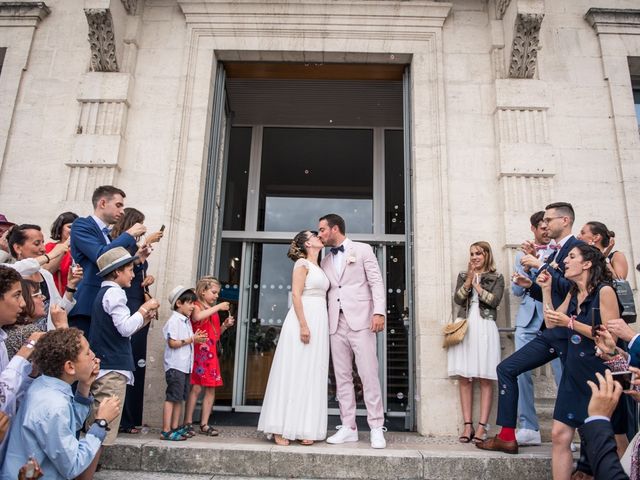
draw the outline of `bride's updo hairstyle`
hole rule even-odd
[[[308,231],[301,231],[295,236],[291,242],[289,250],[287,254],[288,257],[295,262],[297,260],[302,258],[306,258],[307,252],[304,244],[307,240],[309,235]]]

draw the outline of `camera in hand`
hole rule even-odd
[[[615,372],[611,375],[613,375],[613,379],[621,384],[623,390],[631,390],[632,372],[628,371],[623,372]]]

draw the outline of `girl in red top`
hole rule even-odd
[[[194,359],[191,380],[192,387],[186,404],[185,423],[192,431],[192,423],[193,414],[199,395],[204,387],[204,395],[201,412],[200,433],[209,436],[217,436],[219,432],[208,424],[215,397],[215,388],[223,385],[218,358],[217,343],[222,333],[234,324],[234,317],[228,317],[221,326],[218,311],[228,311],[230,307],[229,301],[216,304],[221,288],[220,282],[213,277],[206,276],[200,279],[196,286],[196,293],[198,300],[194,303],[195,307],[190,319],[194,330],[199,329],[207,332],[208,340],[204,343],[194,345]]]
[[[64,212],[59,215],[51,226],[51,238],[52,242],[45,244],[45,250],[47,254],[60,243],[64,243],[69,241],[71,226],[77,217],[79,216],[72,212]],[[73,262],[70,250],[63,255],[53,258],[44,266],[53,276],[54,282],[59,293],[63,296],[67,285],[69,270]]]

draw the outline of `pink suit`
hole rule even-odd
[[[342,424],[349,427],[356,427],[356,403],[352,371],[352,362],[354,355],[359,376],[362,380],[369,428],[377,428],[384,425],[384,410],[378,372],[378,363],[376,351],[376,334],[370,331],[373,314],[380,314],[386,317],[386,301],[385,288],[376,257],[368,244],[353,241],[346,239],[343,244],[346,250],[342,254],[342,268],[340,274],[336,269],[334,262],[334,255],[330,253],[322,260],[321,265],[331,284],[328,295],[329,328],[332,358],[336,380],[336,388],[340,409]]]

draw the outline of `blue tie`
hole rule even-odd
[[[112,240],[110,234],[110,229],[107,227],[102,228],[102,230],[104,234],[108,239],[110,241]]]
[[[330,249],[331,253],[335,255],[336,254],[340,251],[340,252],[344,252],[344,245],[340,245],[339,247],[331,247]]]

